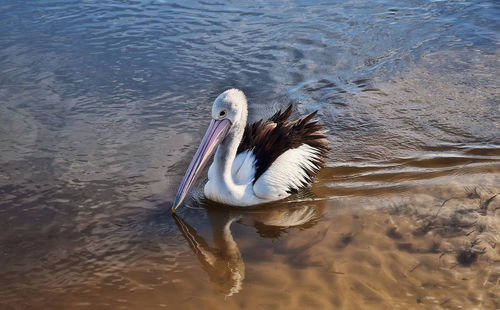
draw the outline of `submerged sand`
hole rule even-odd
[[[321,199],[323,187],[312,187],[316,198],[300,197],[263,209],[243,210],[225,209],[202,202],[203,208],[195,208],[200,202],[194,202],[175,220],[180,233],[176,238],[178,253],[174,254],[171,247],[142,250],[143,256],[125,265],[117,264],[112,272],[92,276],[57,292],[56,288],[42,287],[43,304],[54,308],[75,309],[85,308],[104,309],[108,307],[152,309],[164,308],[187,309],[461,309],[499,309],[498,293],[500,286],[500,199],[496,196],[500,191],[499,168],[493,165],[489,173],[448,176],[419,185],[380,194],[360,193]],[[53,303],[45,298],[51,294],[55,297]]]

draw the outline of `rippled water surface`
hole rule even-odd
[[[258,309],[463,308],[500,309],[500,184],[500,53],[500,7],[496,1],[232,1],[228,2],[139,0],[105,1],[0,1],[0,309],[161,309]],[[239,87],[248,95],[250,119],[259,120],[292,102],[295,117],[319,110],[317,119],[326,124],[331,149],[327,165],[310,189],[282,202],[248,210],[228,209],[204,200],[198,189],[175,218],[168,211],[177,186],[209,122],[211,104],[216,96],[229,87]]]

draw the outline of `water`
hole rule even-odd
[[[134,309],[179,308],[377,308],[384,307],[499,308],[500,249],[500,199],[494,196],[500,192],[499,51],[500,8],[495,1],[397,1],[297,2],[121,1],[4,1],[0,5],[0,308],[115,308]],[[264,209],[228,210],[204,201],[198,191],[175,219],[168,211],[179,182],[205,130],[212,100],[228,87],[243,88],[249,99],[251,120],[268,116],[291,101],[297,117],[319,109],[318,118],[327,125],[331,150],[327,164],[310,190]]]

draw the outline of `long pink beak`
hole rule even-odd
[[[212,119],[208,129],[194,157],[191,162],[185,175],[180,185],[172,207],[172,212],[174,212],[182,202],[192,187],[210,158],[215,151],[217,147],[224,139],[227,135],[232,125],[232,124],[228,119],[216,120]]]

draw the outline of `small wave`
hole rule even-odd
[[[441,178],[478,174],[495,174],[500,172],[500,156],[470,155],[471,148],[467,146],[466,151],[461,154],[446,152],[421,154],[417,156],[398,158],[377,162],[349,162],[330,164],[323,169],[319,177],[322,184],[329,188],[329,193],[333,191],[335,195],[356,195],[362,192],[366,195],[376,193],[385,193],[394,190],[399,190],[420,184],[423,182]],[[497,149],[486,147],[482,149],[495,153]]]

